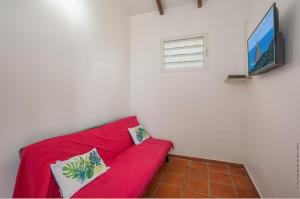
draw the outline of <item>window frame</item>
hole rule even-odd
[[[161,73],[178,72],[187,72],[200,71],[204,71],[208,70],[208,33],[201,33],[203,34],[198,34],[190,35],[180,36],[165,38],[160,40],[160,63]],[[168,42],[176,40],[182,40],[196,38],[198,37],[203,37],[203,39],[204,45],[203,43],[204,53],[203,57],[204,59],[203,66],[196,67],[176,68],[172,69],[168,68],[165,68],[165,64],[164,61],[165,57],[164,52],[165,54],[165,50],[164,46],[165,42]]]

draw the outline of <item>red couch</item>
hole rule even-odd
[[[60,197],[59,190],[51,174],[49,165],[59,160],[66,160],[73,156],[85,153],[95,147],[105,162],[110,168],[108,171],[83,188],[73,196],[77,198],[104,197],[141,197],[145,192],[152,179],[164,160],[172,146],[170,141],[151,138],[139,145],[134,145],[127,128],[131,128],[139,124],[136,117],[129,117],[99,127],[72,134],[49,139],[33,144],[22,149],[20,154],[21,159],[16,181],[13,197]]]

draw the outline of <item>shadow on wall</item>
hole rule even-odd
[[[296,8],[299,1],[295,1],[290,5],[289,6],[284,14],[280,16],[280,31],[283,32],[285,40],[285,59],[287,66],[290,62],[291,64],[294,60],[295,43],[296,39],[295,29],[296,25]],[[288,67],[289,68],[293,66]]]

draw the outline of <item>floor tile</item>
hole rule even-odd
[[[209,174],[209,178],[210,182],[213,182],[223,184],[232,185],[231,175],[230,175],[223,173],[210,171]]]
[[[224,198],[232,198],[236,197],[233,186],[223,185],[222,184],[210,183],[211,192],[211,196],[213,197]]]
[[[207,169],[207,163],[206,162],[198,161],[191,161],[190,167],[194,168],[193,167],[199,168],[206,169]]]
[[[145,195],[145,196],[149,197],[153,197],[155,192],[157,189],[159,185],[154,183],[151,183],[153,184],[149,184],[151,185],[149,186]]]
[[[179,188],[183,188],[184,178],[185,177],[181,176],[170,174],[165,174],[162,179],[161,181],[161,185],[162,184],[170,186],[175,186]]]
[[[164,173],[160,172],[159,173],[158,172],[154,178],[153,177],[152,183],[156,183],[156,184],[160,183],[161,180],[164,175]]]
[[[144,198],[153,198],[153,196],[145,194],[143,197]]]
[[[247,176],[247,171],[242,167],[235,167],[229,166],[229,170],[232,175],[240,175]]]
[[[188,178],[192,178],[203,179],[208,180],[208,173],[207,169],[199,168],[200,167],[196,167],[192,168],[189,168],[187,172],[187,176]]]
[[[239,188],[235,189],[237,190],[238,197],[243,198],[259,198],[259,196],[256,191],[257,190],[251,189],[246,189]]]
[[[168,166],[165,172],[173,174],[182,176],[186,176],[187,171],[188,167],[184,166],[174,165],[168,165]]]
[[[168,165],[168,163],[165,163],[160,167],[159,172],[164,172],[166,169]]]
[[[184,189],[182,196],[184,198],[208,198],[208,195],[195,192],[189,191],[185,191]]]
[[[155,194],[154,197],[159,198],[179,198],[181,195],[182,189],[177,188],[175,187],[163,185],[160,185],[158,188],[158,189]]]
[[[186,159],[172,158],[170,158],[170,164],[184,166],[189,166],[191,161]]]
[[[205,198],[209,197],[226,198],[236,197],[245,198],[255,198],[259,196],[248,175],[246,170],[243,166],[235,165],[228,165],[216,164],[211,162],[195,161],[177,158],[173,159],[173,164],[171,158],[169,163],[164,163],[157,173],[144,196],[148,198],[176,198],[180,197],[189,198]]]
[[[191,191],[204,194],[208,195],[208,181],[206,180],[200,180],[189,178],[188,177],[185,181],[184,188],[185,191]]]
[[[210,171],[214,171],[219,172],[228,173],[229,171],[226,165],[213,164],[211,163],[207,165],[209,166],[208,167]]]
[[[233,180],[233,181],[236,187],[241,188],[245,188],[252,189],[254,188],[251,182],[251,181],[248,176],[239,176],[234,175],[232,176]]]

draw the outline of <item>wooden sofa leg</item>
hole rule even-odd
[[[169,160],[169,155],[167,155],[165,159],[165,160],[167,163],[171,160]]]

